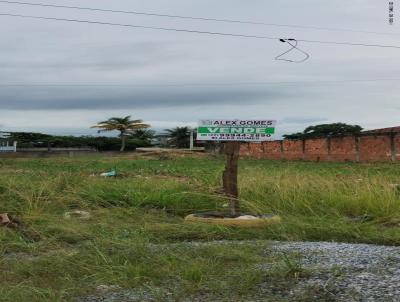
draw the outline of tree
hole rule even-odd
[[[52,136],[47,134],[28,132],[9,132],[2,135],[6,138],[25,142],[27,142],[48,141]]]
[[[333,136],[348,135],[350,134],[355,135],[360,133],[364,129],[358,125],[349,125],[345,123],[332,123],[330,124],[322,124],[308,127],[302,132],[295,133],[287,135],[282,135],[286,139],[297,139],[316,138],[320,138]]]
[[[166,129],[167,135],[170,139],[169,141],[177,147],[180,148],[188,148],[190,143],[190,132],[192,131],[190,127],[176,127],[172,129]]]
[[[12,141],[18,141],[19,146],[22,147],[49,147],[50,145],[51,140],[53,136],[47,134],[28,132],[8,132],[10,133],[5,133],[1,136],[6,139]]]
[[[148,143],[150,143],[152,139],[153,139],[155,135],[155,131],[147,129],[137,129],[132,132],[131,137],[142,141]]]
[[[151,125],[146,124],[141,120],[131,120],[131,116],[127,116],[122,118],[116,117],[111,118],[105,121],[100,122],[90,128],[99,128],[98,132],[111,131],[119,131],[120,133],[119,135],[121,139],[121,152],[125,150],[127,136],[134,131],[138,129],[142,129],[149,128]]]

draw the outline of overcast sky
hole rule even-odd
[[[302,130],[312,124],[335,122],[359,124],[368,129],[399,125],[400,98],[400,49],[315,44],[299,42],[299,47],[310,54],[310,60],[299,64],[273,60],[289,47],[278,41],[182,33],[64,22],[23,19],[0,15],[0,130],[15,131],[37,131],[58,134],[77,135],[95,133],[90,126],[109,117],[130,115],[143,119],[158,129],[187,125],[195,126],[198,119],[219,118],[242,118],[278,119],[278,134]],[[236,19],[275,23],[393,33],[392,35],[316,30],[301,28],[280,27],[183,20],[132,15],[25,6],[0,3],[0,13],[8,13],[165,27],[289,38],[359,43],[400,45],[400,4],[395,3],[395,19],[392,27],[388,22],[388,0],[333,0],[329,1],[311,0],[167,0],[40,0],[44,3],[174,14],[213,18]],[[301,82],[294,84],[244,84],[250,82],[287,82]],[[381,79],[397,79],[389,81],[344,82],[348,80]],[[302,59],[301,53],[290,53],[293,59]]]

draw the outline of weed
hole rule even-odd
[[[265,256],[255,244],[235,243],[239,240],[296,240],[357,242],[400,245],[397,219],[400,215],[400,195],[390,184],[399,183],[398,164],[375,164],[284,162],[241,160],[239,173],[240,193],[243,211],[262,214],[276,213],[282,216],[282,224],[258,229],[243,229],[200,224],[184,224],[184,216],[193,212],[222,210],[226,200],[215,191],[219,186],[224,163],[223,158],[216,156],[169,155],[165,157],[155,154],[150,156],[90,157],[35,159],[0,159],[0,212],[17,216],[24,226],[24,232],[4,227],[0,227],[0,301],[67,301],[96,291],[97,286],[107,284],[126,289],[146,287],[153,288],[168,288],[176,294],[176,298],[210,292],[222,295],[245,296],[255,290],[264,282],[274,282],[277,287],[289,287],[308,277],[311,272],[304,268],[296,255]],[[92,176],[114,167],[125,177],[107,179]],[[90,212],[90,219],[65,218],[65,213],[72,209]],[[366,215],[375,219],[361,223],[349,222],[345,217],[361,217]],[[273,262],[273,266],[266,271],[256,268],[266,261]],[[223,239],[219,244],[201,245],[195,242],[209,242]],[[310,289],[310,297],[317,294]],[[32,234],[41,240],[32,240]]]

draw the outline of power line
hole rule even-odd
[[[166,31],[183,32],[195,34],[204,34],[211,35],[226,36],[246,38],[263,39],[276,40],[280,40],[283,38],[267,36],[259,35],[251,35],[232,33],[217,32],[185,29],[170,28],[149,26],[128,24],[106,22],[85,20],[79,19],[73,19],[50,17],[37,16],[16,14],[4,13],[0,13],[0,16],[6,16],[24,18],[45,20],[60,21],[82,23],[102,25],[109,26],[116,26],[128,28],[138,28],[155,30]],[[329,44],[340,45],[357,46],[370,47],[387,48],[391,48],[400,49],[400,46],[394,45],[373,44],[361,43],[346,42],[330,41],[312,40],[304,39],[296,39],[297,41],[302,42],[308,43]]]
[[[0,16],[5,16],[25,18],[36,19],[48,20],[59,21],[74,22],[81,23],[96,24],[103,25],[124,27],[139,28],[156,30],[169,31],[182,32],[202,34],[217,35],[226,36],[243,37],[248,38],[267,39],[276,40],[280,38],[274,37],[262,36],[252,35],[236,34],[228,33],[216,32],[193,30],[183,29],[169,28],[148,26],[128,24],[117,23],[94,21],[77,19],[73,19],[50,17],[36,16],[28,15],[14,14],[4,13],[0,13]]]
[[[207,21],[226,23],[247,24],[252,25],[256,25],[272,27],[276,27],[297,28],[318,30],[325,31],[330,31],[349,32],[370,34],[391,35],[399,35],[399,33],[378,32],[374,31],[356,30],[344,28],[321,27],[315,26],[311,26],[290,24],[286,24],[270,23],[254,21],[214,18],[200,17],[177,15],[156,13],[150,12],[133,11],[121,10],[105,9],[89,7],[58,5],[43,3],[37,3],[16,1],[12,1],[0,0],[0,3],[15,4],[19,5],[32,6],[47,7],[67,9],[71,9],[91,11],[106,12],[115,13],[130,14],[147,16],[180,19],[188,20]]]
[[[378,82],[400,81],[400,78],[382,78],[380,79],[357,79],[335,80],[330,80],[292,81],[271,81],[249,82],[236,82],[214,83],[176,83],[154,84],[121,84],[99,83],[36,83],[16,83],[0,84],[0,87],[145,87],[202,87],[225,86],[241,86],[286,85],[297,85],[299,84],[303,85],[312,84],[338,84],[355,83]]]

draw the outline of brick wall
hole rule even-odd
[[[293,160],[302,159],[303,157],[303,141],[299,140],[284,140],[282,144],[283,146],[283,158],[289,160]]]
[[[357,140],[359,138],[353,137],[341,137],[337,138],[332,138],[330,144],[330,160],[333,161],[357,161],[359,160]]]
[[[400,161],[400,132],[395,133],[391,132],[390,133],[364,134],[356,137],[352,136],[299,140],[286,140],[243,144],[241,148],[241,155],[259,159],[263,158],[277,160],[296,160],[319,161],[337,161],[341,162],[348,161],[374,162],[381,161]]]
[[[395,160],[400,161],[400,135],[396,135],[398,136],[395,136],[394,141]]]
[[[390,136],[384,136],[378,135],[380,136],[372,136],[360,137],[359,147],[359,151],[360,161],[367,161],[365,162],[374,161],[391,161],[391,155]]]
[[[329,143],[327,139],[311,139],[309,140],[304,140],[304,153],[303,158],[304,160],[315,161],[325,161],[329,160],[329,153],[328,146],[329,148]]]
[[[264,150],[263,154],[263,158],[271,159],[275,159],[280,160],[278,159],[283,159],[282,152],[282,147],[283,149],[282,142],[283,141],[272,141],[270,142],[264,142],[263,145],[263,150]],[[399,147],[400,145],[400,139],[399,141]]]

